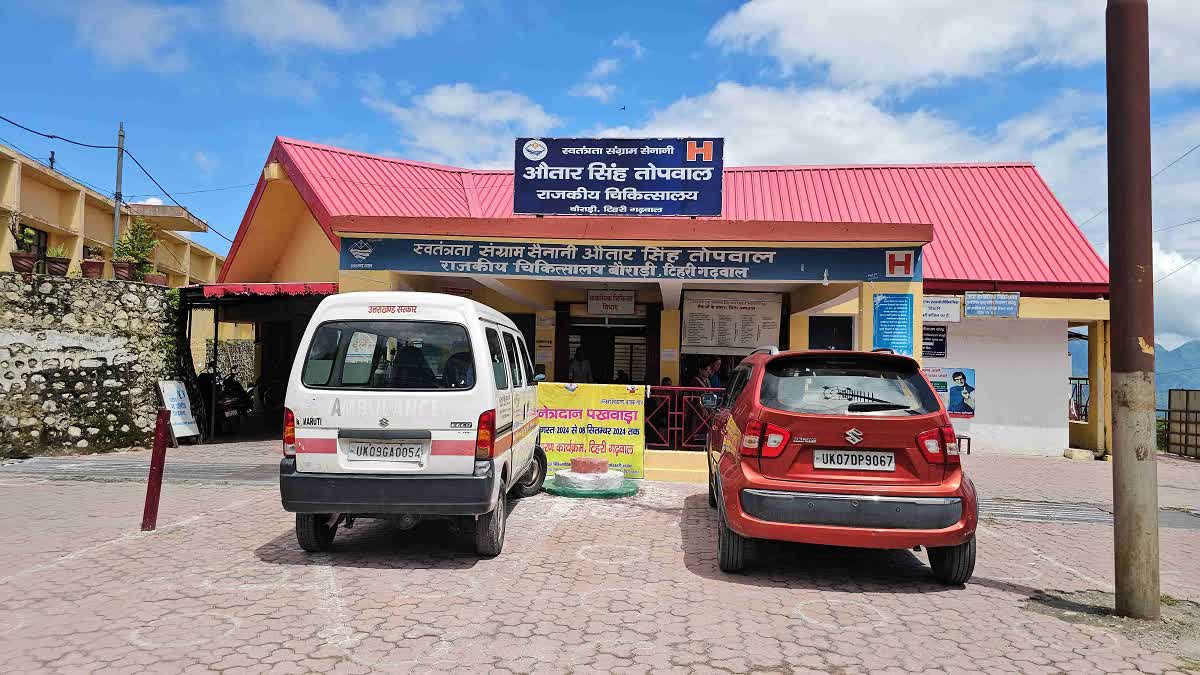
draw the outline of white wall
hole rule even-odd
[[[1067,352],[1067,322],[1063,320],[993,318],[989,319],[964,319],[961,323],[948,323],[947,358],[923,359],[923,365],[930,367],[975,368],[977,413],[973,419],[953,419],[958,433],[972,436],[972,453],[1013,453],[1061,456],[1068,445],[1069,358]]]

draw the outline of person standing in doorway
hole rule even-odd
[[[584,356],[582,345],[576,348],[576,350],[570,362],[568,370],[569,381],[575,383],[593,383],[593,377],[590,363]]]
[[[706,388],[710,387],[710,378],[714,370],[714,358],[707,356],[702,356],[698,361],[697,369],[689,382],[689,386]]]

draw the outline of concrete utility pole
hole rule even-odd
[[[1116,606],[1117,614],[1143,619],[1160,618],[1159,553],[1154,360],[1153,271],[1151,203],[1151,154],[1147,0],[1109,0],[1106,12],[1108,131],[1108,162],[1112,372],[1114,517]]]
[[[117,152],[116,177],[114,199],[113,242],[113,249],[115,254],[116,244],[119,238],[122,192],[123,150],[125,136],[123,128],[123,121],[119,125]]]

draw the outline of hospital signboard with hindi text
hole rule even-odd
[[[514,186],[514,214],[618,216],[635,217],[658,216],[718,216],[722,214],[723,138],[517,138],[515,142]]]

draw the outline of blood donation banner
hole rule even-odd
[[[623,471],[626,478],[643,478],[645,440],[644,433],[645,389],[643,385],[579,384],[571,383],[539,383],[537,393],[542,447],[547,456],[549,476],[559,469],[570,468],[571,457],[603,457],[608,459],[610,470]]]

